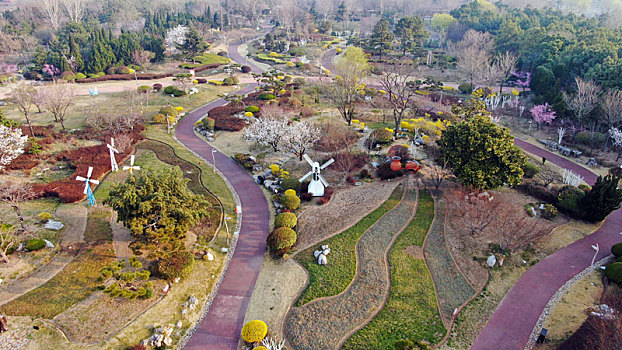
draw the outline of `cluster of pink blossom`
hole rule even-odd
[[[550,106],[547,102],[543,105],[537,105],[530,109],[531,115],[532,113],[533,118],[536,123],[540,124],[547,123],[549,126],[556,117],[556,112],[550,108]]]
[[[522,71],[518,72],[514,71],[510,73],[517,78],[516,83],[516,85],[520,87],[525,88],[530,86],[531,74],[530,72],[524,72]]]
[[[45,64],[42,69],[42,72],[48,75],[53,77],[54,76],[60,74],[60,69],[56,68],[54,65],[46,64]]]

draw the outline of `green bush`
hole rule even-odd
[[[129,74],[130,72],[129,68],[125,66],[119,66],[121,67],[117,67],[115,71],[117,75],[118,74]]]
[[[396,350],[413,350],[415,347],[414,343],[410,340],[406,339],[403,339],[396,342],[395,341],[394,348]]]
[[[210,118],[203,118],[201,122],[203,127],[204,128],[211,131],[212,130],[214,130],[215,122],[215,120]]]
[[[461,83],[458,88],[459,91],[466,94],[468,93],[469,94],[472,92],[473,88],[471,84],[467,83]]]
[[[223,79],[223,85],[228,86],[235,85],[234,81],[231,77],[227,77]]]
[[[250,106],[249,106],[245,108],[245,112],[257,113],[260,110],[259,107],[255,106],[256,105],[252,105]]]
[[[295,231],[290,228],[284,227],[277,228],[269,234],[267,243],[271,250],[273,252],[278,255],[281,255],[289,251],[294,244],[296,243],[297,239],[297,235]]]
[[[282,190],[285,191],[289,189],[292,189],[298,192],[300,188],[301,183],[297,180],[299,179],[291,178],[287,178],[282,180],[280,185]]]
[[[281,203],[286,209],[291,210],[297,210],[300,205],[300,199],[298,196],[294,195],[285,195],[281,197]]]
[[[560,210],[565,212],[574,218],[579,219],[583,216],[583,209],[581,206],[581,202],[585,195],[584,191],[576,187],[572,186],[565,186],[560,192],[558,196],[558,201],[557,205]]]
[[[167,116],[177,116],[179,112],[175,107],[168,105],[170,106],[165,106],[161,108],[160,107],[159,113],[164,115]]]
[[[529,178],[534,178],[539,172],[539,168],[535,165],[529,162],[526,162],[522,167],[522,169],[524,173],[524,177]]]
[[[43,239],[35,238],[37,239],[32,239],[27,241],[25,245],[26,249],[30,251],[34,251],[39,250],[45,247],[46,243]]]
[[[622,285],[622,262],[616,262],[607,266],[605,272],[606,277],[615,282]]]
[[[616,244],[611,247],[611,251],[612,253],[616,258],[621,257],[622,257],[622,242],[617,244]]]
[[[608,139],[608,135],[603,133],[597,132],[584,131],[580,131],[575,137],[575,142],[591,147],[595,147],[595,148],[603,146]]]
[[[370,137],[373,141],[374,139],[377,144],[386,144],[392,142],[393,138],[393,134],[388,130],[387,130],[383,128],[379,129],[375,129],[370,136]]]
[[[165,115],[161,113],[158,113],[153,116],[153,121],[154,123],[163,124],[167,122],[166,119],[166,115]]]
[[[76,80],[84,79],[88,77],[85,74],[81,73],[76,73]]]
[[[179,97],[187,95],[186,94],[186,92],[182,90],[176,90],[173,92],[173,96],[175,97]]]
[[[285,212],[277,215],[275,219],[275,226],[277,227],[281,227],[294,228],[297,224],[297,218],[295,214],[289,212]]]
[[[142,85],[138,87],[137,90],[140,93],[148,93],[151,89],[152,88],[148,85]]]
[[[267,93],[263,93],[256,97],[260,100],[272,100],[276,99],[276,96],[272,94]]]
[[[551,220],[556,217],[557,217],[558,213],[557,209],[554,206],[550,204],[545,204],[541,214],[542,218],[549,220]]]
[[[166,87],[165,87],[163,91],[164,91],[164,93],[168,94],[172,94],[178,89],[174,86],[168,86]]]
[[[185,251],[179,251],[177,252],[172,252],[159,259],[157,266],[157,271],[160,276],[167,280],[174,280],[177,278],[185,278],[193,271],[195,263],[194,256],[191,252]]]

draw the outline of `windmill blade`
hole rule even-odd
[[[93,167],[89,167],[88,170],[87,175],[87,179],[90,179],[91,175],[92,175]]]
[[[313,174],[313,171],[311,171],[309,172],[299,179],[299,182],[303,182],[304,181]]]
[[[131,169],[129,168],[133,168],[130,166],[123,166],[123,170],[125,171]]]
[[[111,141],[110,145],[114,148],[115,144],[114,143],[114,139],[115,138],[111,137]]]
[[[329,184],[326,180],[322,175],[318,175],[319,180],[320,180],[325,187],[328,187],[329,185]]]
[[[83,177],[79,176],[76,176],[76,180],[81,181],[87,181],[87,179]]]
[[[311,159],[307,154],[304,154],[303,157],[309,164],[312,168],[314,163]]]
[[[334,163],[334,159],[332,158],[329,160],[320,167],[320,170],[323,170],[324,169],[333,163]]]
[[[83,193],[86,194],[87,194],[89,186],[87,181],[86,183],[85,181],[85,185]]]
[[[135,155],[132,154],[130,158],[130,166],[134,167],[132,166],[134,166]]]
[[[140,166],[133,166],[133,169],[136,170],[140,170],[141,169]]]
[[[89,181],[92,183],[97,185],[101,183],[97,180],[90,179]]]

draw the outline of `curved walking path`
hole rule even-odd
[[[0,291],[0,305],[5,304],[42,285],[51,279],[64,269],[68,264],[74,260],[77,250],[72,251],[69,247],[73,244],[78,244],[84,242],[84,233],[86,228],[88,215],[87,208],[83,205],[74,204],[60,207],[55,211],[55,216],[65,224],[59,244],[62,248],[62,251],[44,265],[38,268],[31,274],[16,281],[5,283]]]
[[[217,350],[224,349],[237,349],[241,330],[248,304],[263,262],[269,226],[269,206],[263,193],[248,173],[234,161],[208,144],[194,133],[194,123],[215,107],[225,105],[227,101],[220,99],[194,110],[182,119],[176,128],[176,136],[179,141],[212,165],[215,158],[216,167],[228,181],[240,198],[242,212],[241,227],[237,244],[228,268],[216,295],[205,317],[197,327],[193,335],[185,346],[185,349]],[[229,57],[238,62],[244,62],[244,58],[238,53],[239,43],[229,46]],[[242,95],[254,91],[254,84],[235,93]],[[261,69],[249,63],[253,72],[260,73]]]
[[[330,349],[337,348],[355,331],[359,329],[381,310],[388,294],[390,285],[390,279],[387,255],[395,239],[409,223],[416,211],[418,190],[411,188],[406,188],[401,202],[394,208],[380,219],[360,237],[356,245],[357,260],[357,273],[350,285],[341,293],[335,296],[318,299],[302,306],[292,308],[287,318],[285,331],[290,344],[296,349]]]
[[[610,254],[610,249],[612,245],[622,241],[622,209],[618,209],[608,216],[600,228],[594,233],[560,250],[541,261],[523,274],[517,282],[506,295],[472,346],[472,350],[485,350],[502,349],[507,350],[524,349],[529,340],[530,335],[542,312],[548,302],[558,289],[577,274],[589,266],[595,252],[590,246],[599,243],[600,251],[596,257],[596,262]],[[546,157],[548,161],[579,174],[591,185],[596,181],[597,175],[579,165],[551,152],[516,138],[515,144],[526,151],[541,157]]]

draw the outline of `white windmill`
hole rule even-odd
[[[140,170],[140,166],[135,166],[134,164],[135,156],[133,155],[131,155],[130,160],[130,166],[123,166],[123,170],[129,170],[130,174],[133,175],[133,170]]]
[[[87,198],[90,206],[94,206],[95,204],[95,198],[91,189],[90,184],[90,183],[98,185],[100,181],[91,179],[92,171],[93,171],[93,167],[89,167],[88,170],[86,178],[79,176],[76,177],[76,180],[81,181],[85,183],[84,192],[82,193],[87,194]]]
[[[111,168],[112,172],[116,172],[119,171],[118,165],[116,161],[115,154],[120,152],[115,148],[114,142],[114,138],[111,137],[111,141],[109,145],[108,143],[107,146],[109,150],[111,163]]]
[[[310,157],[306,153],[303,157],[311,166],[313,169],[301,178],[299,180],[301,183],[311,176],[312,176],[308,189],[308,192],[312,194],[315,197],[323,196],[325,187],[329,186],[328,182],[325,179],[319,172],[324,169],[333,163],[334,159],[332,158],[325,163],[321,166],[316,162],[312,161]]]

